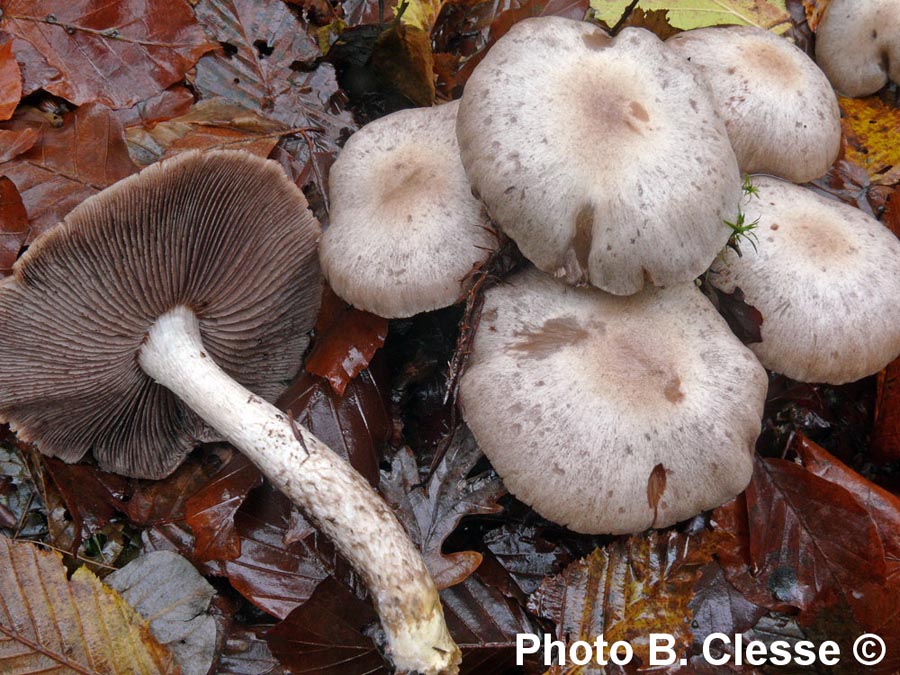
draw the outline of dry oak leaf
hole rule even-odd
[[[898,130],[900,130],[900,109],[886,104],[877,96],[858,99],[838,97],[842,113],[842,125],[844,137],[844,158],[865,168],[873,184],[882,185],[893,185],[900,182],[900,143],[898,143]]]
[[[8,41],[0,46],[0,121],[4,121],[10,118],[18,105],[22,95],[22,79],[20,70],[12,51],[12,41]]]
[[[28,213],[32,228],[29,241],[61,221],[66,214],[87,198],[138,170],[129,157],[121,125],[110,109],[98,104],[89,104],[63,116],[63,125],[55,127],[33,111],[23,111],[1,127],[11,130],[35,129],[39,135],[31,148],[14,159],[0,166],[0,172],[10,178],[16,184]]]
[[[43,58],[49,68],[57,70],[58,76],[30,85],[44,89],[77,105],[98,101],[112,108],[126,108],[153,96],[182,79],[202,55],[214,47],[206,38],[186,0],[125,0],[114,2],[107,0],[3,0],[0,6],[3,11],[2,29],[29,43]]]
[[[91,572],[83,567],[78,569],[68,581],[60,555],[44,551],[34,544],[0,537],[0,567],[4,572],[0,577],[0,660],[4,672],[73,672],[91,675],[131,673],[176,675],[180,671],[171,653],[153,638],[146,622],[113,590],[106,586]]]
[[[790,15],[786,8],[785,0],[681,0],[675,4],[670,0],[640,0],[638,7],[645,11],[668,10],[669,23],[676,28],[685,30],[721,24],[732,24],[757,26],[778,33],[783,33],[791,27]],[[592,0],[591,5],[595,12],[595,17],[610,26],[615,25],[623,15],[627,7],[631,4],[630,0]]]
[[[601,634],[609,644],[619,640],[631,642],[637,660],[645,665],[649,664],[649,634],[662,632],[672,635],[676,641],[674,648],[684,654],[691,643],[690,619],[692,612],[689,605],[701,569],[711,561],[720,533],[701,530],[694,534],[685,534],[672,530],[649,532],[617,539],[583,559],[570,564],[561,574],[547,578],[529,600],[529,609],[541,617],[555,621],[557,638],[592,642]],[[557,666],[550,670],[550,674],[601,672],[597,665],[563,670]]]
[[[5,176],[0,176],[0,277],[9,275],[29,232],[27,213],[18,190],[12,180]]]

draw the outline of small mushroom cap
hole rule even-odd
[[[748,26],[719,26],[683,32],[671,37],[666,44],[700,70],[710,86],[719,112],[723,118],[741,170],[748,173],[770,173],[799,183],[809,181],[824,174],[839,155],[841,137],[840,110],[836,97],[826,76],[806,54],[786,40],[760,28]]]
[[[836,90],[846,96],[855,97],[865,96],[877,92],[891,80],[900,84],[900,0],[830,0],[816,33],[816,60]]]
[[[475,191],[480,194],[493,218],[537,267],[573,283],[588,282],[610,292],[623,295],[638,292],[647,281],[658,286],[691,280],[703,272],[728,240],[730,231],[723,221],[734,219],[740,196],[740,172],[723,124],[714,109],[707,84],[650,31],[628,28],[614,38],[589,23],[556,17],[522,20],[497,42],[469,78],[460,106],[457,129],[463,163]]]
[[[321,295],[321,278],[315,255],[320,228],[308,210],[305,198],[278,165],[243,152],[222,151],[205,153],[189,152],[152,166],[83,202],[59,225],[37,240],[17,263],[13,275],[0,283],[0,421],[11,423],[23,440],[37,443],[43,453],[74,463],[90,449],[103,469],[136,477],[162,478],[175,469],[197,440],[210,435],[203,422],[172,393],[151,380],[139,367],[137,356],[146,333],[158,316],[182,304],[197,314],[204,343],[210,357],[238,382],[266,399],[274,400],[300,366]]]
[[[801,381],[839,384],[856,380],[879,371],[900,353],[900,242],[888,229],[862,211],[775,178],[756,176],[752,179],[760,194],[751,199],[744,210],[747,223],[758,219],[756,251],[752,246],[742,246],[742,258],[729,250],[713,267],[710,281],[728,293],[740,287],[747,303],[759,310],[763,317],[761,329],[762,342],[749,345],[765,367]]]
[[[330,171],[331,221],[320,244],[320,259],[325,276],[337,294],[355,306],[388,318],[405,317],[454,304],[468,289],[473,266],[484,260],[499,243],[481,202],[473,196],[460,160],[455,133],[457,102],[434,107],[403,110],[369,123],[350,138]]]
[[[531,269],[488,291],[470,360],[459,389],[464,417],[480,445],[512,493],[543,516],[579,532],[620,534],[667,526],[731,499],[745,488],[752,474],[752,460],[767,388],[767,375],[754,356],[736,337],[692,282],[620,298],[592,288],[573,288]]]

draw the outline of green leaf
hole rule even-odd
[[[753,25],[778,33],[784,33],[790,26],[790,17],[784,0],[685,0],[675,3],[670,0],[641,0],[637,6],[647,11],[668,9],[668,18],[672,26],[685,30],[721,24]],[[591,0],[591,6],[594,10],[597,18],[611,26],[617,22],[630,4],[629,0]]]

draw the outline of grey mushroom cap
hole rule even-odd
[[[719,112],[725,122],[741,171],[749,173],[769,173],[798,183],[810,181],[826,173],[839,154],[841,141],[840,107],[830,83],[822,71],[806,54],[783,38],[760,28],[748,26],[719,26],[683,32],[671,37],[666,44],[700,70],[710,86]]]
[[[732,499],[744,489],[751,477],[755,441],[759,433],[767,385],[766,371],[734,334],[692,282],[624,297],[585,287],[574,288],[531,269],[488,291],[470,360],[459,391],[464,418],[483,450],[512,493],[547,518],[579,532],[620,534],[667,526]]]
[[[759,310],[763,317],[761,329],[762,342],[749,345],[765,367],[801,381],[841,384],[878,372],[900,353],[900,241],[878,221],[857,209],[798,186],[774,178],[758,176],[752,179],[760,194],[743,209],[748,223],[758,219],[756,248],[744,245],[741,258],[729,250],[713,267],[709,279],[716,286],[730,293],[738,286],[744,293],[745,301]]]
[[[148,330],[160,315],[182,304],[195,311],[208,354],[233,378],[265,399],[274,400],[300,366],[321,296],[321,277],[315,255],[320,227],[308,210],[304,196],[276,164],[244,152],[220,151],[204,153],[189,152],[152,166],[83,202],[59,225],[37,240],[17,263],[12,276],[0,282],[0,420],[10,423],[22,440],[35,442],[43,453],[74,463],[91,450],[102,468],[133,477],[162,478],[176,468],[198,439],[212,437],[205,424],[169,390],[155,383],[139,367],[137,356]]]
[[[438,106],[399,111],[368,124],[350,138],[332,167],[330,175],[331,212],[329,225],[320,243],[320,258],[324,274],[337,294],[355,306],[388,318],[405,317],[451,305],[469,289],[473,267],[486,259],[499,242],[482,204],[474,197],[462,166],[455,131],[458,102]]]
[[[740,198],[740,173],[725,128],[712,103],[709,87],[651,32],[629,27],[613,38],[592,24],[552,16],[520,21],[493,46],[467,82],[456,124],[462,160],[472,186],[484,201],[492,217],[538,268],[574,284],[589,283],[621,296],[639,291],[645,284],[664,285],[691,280],[703,272],[730,237],[725,221],[734,219]]]
[[[900,0],[830,0],[816,31],[816,60],[838,92],[849,97],[865,96],[876,92],[886,85],[889,80],[900,84]]]

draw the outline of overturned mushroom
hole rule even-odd
[[[841,137],[840,111],[836,97],[826,76],[806,54],[786,40],[760,28],[745,26],[718,26],[682,32],[672,37],[665,43],[700,70],[710,86],[719,112],[723,118],[741,170],[750,173],[770,173],[799,183],[823,176],[839,154]]]
[[[664,285],[691,280],[703,272],[728,240],[730,231],[723,221],[733,219],[739,203],[741,182],[736,160],[723,123],[714,109],[708,86],[650,31],[628,28],[613,39],[593,24],[555,17],[523,20],[497,41],[468,80],[458,114],[457,131],[463,164],[473,187],[483,199],[492,217],[537,267],[573,283],[589,283],[616,294],[636,293],[647,283]]]
[[[543,516],[579,532],[620,534],[667,526],[729,500],[745,488],[752,474],[752,458],[767,388],[767,374],[749,350],[743,346],[692,282],[620,298],[591,288],[573,288],[531,269],[488,291],[468,368],[461,381],[460,396],[464,417],[484,451],[512,493]]]
[[[16,265],[14,275],[0,283],[0,418],[47,454],[75,462],[91,449],[102,467],[129,475],[158,478],[174,470],[196,439],[209,433],[206,425],[240,449],[330,537],[367,583],[387,634],[389,652],[397,667],[429,673],[456,673],[460,653],[447,632],[438,595],[419,554],[388,507],[361,476],[306,429],[293,427],[288,417],[270,403],[299,366],[316,310],[321,286],[315,252],[319,229],[302,195],[275,164],[241,152],[186,153],[125,180],[79,205],[60,225],[38,240]]]
[[[743,246],[741,257],[729,250],[713,266],[709,281],[729,293],[739,286],[746,301],[762,313],[761,342],[750,345],[764,366],[797,380],[838,384],[854,381],[880,370],[900,353],[900,241],[878,221],[859,210],[806,189],[771,177],[757,176],[753,178],[759,197],[750,199],[744,210],[747,222],[757,221],[757,247]]]
[[[486,258],[498,242],[480,201],[473,196],[460,160],[455,131],[457,102],[431,108],[421,108],[400,111],[366,125],[347,142],[330,172],[332,207],[329,226],[320,244],[320,260],[326,277],[337,294],[359,308],[390,318],[405,317],[454,304],[466,291],[473,267]]]
[[[891,80],[900,84],[900,0],[830,0],[816,31],[816,60],[838,92],[851,97],[865,96],[877,92]]]

